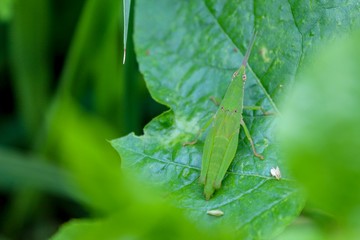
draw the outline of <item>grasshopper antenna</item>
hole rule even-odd
[[[249,46],[248,45],[247,51],[244,58],[242,62],[242,66],[246,67],[248,60],[249,57],[254,43],[256,38],[257,33],[258,32],[254,30]]]

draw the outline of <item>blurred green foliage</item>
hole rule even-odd
[[[126,66],[122,67],[122,14],[120,1],[58,1],[38,0],[32,1],[19,0],[15,1],[1,1],[0,46],[0,148],[0,237],[35,239],[44,239],[49,237],[61,223],[71,218],[101,215],[121,209],[132,199],[120,185],[120,159],[107,140],[131,131],[141,133],[142,125],[164,109],[150,98],[139,75],[130,39]]]
[[[310,59],[302,72],[287,104],[285,114],[281,126],[283,149],[288,159],[293,174],[299,181],[307,192],[310,209],[320,209],[324,213],[329,213],[328,221],[321,221],[320,227],[313,229],[311,234],[316,236],[319,231],[323,230],[323,237],[314,239],[358,239],[360,235],[360,155],[359,151],[360,141],[360,70],[359,66],[360,58],[360,31],[323,46],[322,50]],[[315,215],[310,210],[309,215]],[[330,221],[332,217],[334,222]]]
[[[11,19],[12,15],[12,10],[13,0],[3,0],[1,1],[0,2],[0,22],[3,21],[7,21]]]

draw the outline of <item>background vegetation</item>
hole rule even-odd
[[[360,37],[356,31],[360,22],[360,5],[355,1],[324,2],[284,1],[249,2],[245,1],[156,1],[138,0],[131,10],[135,20],[130,22],[126,64],[122,66],[122,2],[113,0],[61,1],[37,0],[0,0],[0,239],[84,239],[228,239],[233,237],[252,239],[350,239],[359,236],[359,190],[358,181],[360,169],[358,153],[360,85],[358,67],[360,52],[358,44]],[[242,134],[238,152],[221,189],[208,203],[201,194],[202,190],[196,180],[199,173],[203,136],[197,146],[183,148],[181,143],[192,138],[216,109],[208,99],[211,95],[221,98],[234,71],[241,61],[254,28],[260,32],[250,59],[245,100],[246,105],[260,105],[276,115],[266,117],[257,112],[245,111],[245,120],[249,125],[258,149],[265,155],[266,160],[262,162],[252,156],[247,142]],[[283,177],[279,182],[270,176],[269,169],[280,166]],[[221,208],[226,214],[219,218],[206,215],[206,210]],[[145,79],[139,74],[137,62]],[[304,209],[305,196],[308,200]]]

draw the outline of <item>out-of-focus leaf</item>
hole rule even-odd
[[[81,106],[71,99],[63,98],[60,104],[56,105],[56,112],[53,116],[53,120],[49,126],[51,130],[48,137],[47,148],[51,150],[63,164],[67,167],[74,177],[81,191],[86,197],[88,206],[96,212],[107,213],[115,212],[126,204],[129,200],[121,189],[123,184],[120,178],[121,174],[120,169],[120,160],[116,157],[116,153],[105,139],[115,131],[99,117],[88,113],[81,108]],[[66,130],[63,129],[66,125]]]
[[[0,22],[3,21],[8,21],[12,18],[13,10],[13,0],[1,0],[0,3]]]
[[[69,92],[79,94],[80,91],[85,91],[84,84],[89,80],[86,75],[90,73],[93,62],[96,61],[95,57],[102,49],[104,41],[108,40],[109,34],[111,31],[111,27],[114,27],[113,22],[116,22],[119,3],[116,1],[106,0],[101,3],[93,0],[88,0],[84,6],[80,20],[75,33],[61,77],[61,81],[60,90],[62,94]]]
[[[62,74],[58,93],[48,113],[45,138],[46,146],[42,145],[50,155],[55,155],[70,171],[75,177],[80,189],[87,199],[87,205],[96,211],[103,212],[115,211],[128,199],[123,197],[121,192],[113,189],[120,189],[120,172],[116,171],[120,164],[119,159],[116,158],[116,153],[112,151],[106,139],[114,135],[115,131],[111,124],[89,110],[94,110],[102,115],[113,119],[116,123],[120,122],[119,117],[123,113],[113,113],[114,106],[121,103],[121,82],[118,77],[120,61],[117,61],[118,50],[117,45],[119,6],[120,2],[110,0],[100,1],[88,0],[85,4]]]
[[[230,235],[225,235],[218,232],[216,233],[212,231],[206,232],[201,231],[195,226],[189,222],[174,209],[159,203],[155,205],[145,205],[142,202],[142,208],[134,208],[120,214],[114,214],[110,217],[96,220],[74,220],[62,226],[58,233],[51,238],[54,240],[78,240],[105,239],[109,240],[114,239],[146,239],[150,240],[185,239],[229,239]]]
[[[32,1],[22,0],[17,0],[13,10],[13,17],[10,27],[10,47],[11,67],[13,78],[13,82],[18,113],[21,119],[23,125],[28,134],[32,138],[39,129],[44,116],[43,114],[49,102],[49,86],[51,78],[50,70],[51,66],[49,59],[49,17],[49,0],[36,0]]]
[[[276,236],[275,240],[296,240],[300,239],[313,240],[325,240],[327,239],[324,233],[319,230],[315,224],[308,221],[303,221],[302,223],[300,219],[299,223],[294,224],[290,226],[282,233],[277,237]]]
[[[183,208],[194,221],[201,225],[217,225],[222,223],[232,227],[234,231],[250,238],[270,238],[279,232],[298,215],[303,206],[303,198],[295,183],[290,180],[287,170],[279,153],[275,137],[276,116],[264,116],[256,112],[245,112],[245,121],[250,128],[257,150],[265,156],[265,160],[261,161],[253,157],[248,141],[241,133],[238,151],[221,188],[210,201],[205,201],[202,195],[202,187],[196,182],[199,175],[204,135],[195,146],[182,147],[182,143],[194,138],[196,134],[217,109],[209,99],[210,95],[221,99],[227,87],[233,72],[239,67],[253,30],[257,30],[259,34],[249,61],[248,79],[245,91],[245,105],[259,105],[272,112],[278,112],[279,102],[293,82],[297,72],[308,55],[322,38],[329,38],[350,29],[357,21],[359,13],[356,1],[347,1],[347,3],[314,3],[310,5],[294,1],[269,1],[258,3],[243,1],[137,1],[135,12],[135,41],[138,60],[150,92],[154,99],[170,107],[169,111],[156,118],[144,128],[144,136],[138,137],[132,134],[112,142],[122,158],[124,168],[142,175],[148,181],[164,187],[166,194],[179,208]],[[283,177],[279,182],[270,177],[270,168],[280,166]],[[219,208],[226,213],[220,218],[212,218],[206,215],[206,210]]]
[[[73,177],[67,172],[61,169],[47,163],[38,158],[34,157],[26,156],[15,151],[9,150],[4,148],[0,148],[0,188],[8,190],[22,189],[25,187],[34,188],[72,198],[76,200],[82,200],[82,198],[76,186],[75,186]]]
[[[119,9],[120,1],[106,0],[100,2],[95,0],[88,0],[84,6],[79,22],[77,26],[60,80],[60,85],[58,89],[57,101],[62,101],[63,97],[74,96],[82,103],[84,107],[99,113],[102,116],[110,120],[112,124],[122,128],[124,124],[121,110],[123,110],[122,92],[123,84],[120,73],[121,60],[118,56],[119,27],[118,26]],[[51,105],[55,109],[57,103]],[[114,113],[115,108],[120,110]],[[51,113],[56,112],[52,108]],[[49,121],[53,121],[50,117]]]
[[[312,205],[328,212],[335,217],[342,227],[350,228],[357,231],[357,235],[354,239],[358,238],[360,222],[360,181],[360,154],[359,150],[360,142],[360,70],[359,66],[360,58],[360,48],[358,44],[360,40],[360,33],[358,32],[349,38],[345,38],[328,45],[312,58],[302,74],[288,103],[281,129],[284,150],[291,163],[293,174],[307,189],[309,197],[309,201]],[[352,239],[343,234],[341,238]]]

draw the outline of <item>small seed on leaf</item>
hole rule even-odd
[[[224,215],[224,212],[218,209],[214,209],[216,210],[208,210],[207,213],[209,215],[219,217]]]

